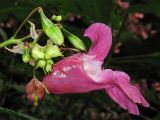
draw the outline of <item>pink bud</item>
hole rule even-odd
[[[44,86],[43,88],[43,83],[36,79],[32,79],[26,86],[26,91],[28,100],[35,103],[37,106],[38,104],[37,105],[38,102],[39,101],[43,99],[45,95]]]
[[[74,22],[76,20],[81,19],[81,16],[73,13],[70,13],[66,16],[68,16],[68,21],[70,22]]]

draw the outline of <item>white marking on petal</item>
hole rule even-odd
[[[72,68],[77,68],[77,66],[75,65],[73,65]]]
[[[101,62],[99,61],[92,61],[94,60],[91,61],[83,62],[83,68],[84,70],[87,74],[89,76],[96,81],[96,80],[101,72],[102,72],[101,67]]]
[[[67,66],[68,67],[63,67],[63,71],[67,72],[68,71],[72,69],[71,67]]]
[[[56,77],[61,78],[65,78],[67,76],[65,74],[59,71],[56,71],[52,74]]]
[[[53,76],[57,76],[57,75],[59,71],[54,71],[53,74]]]

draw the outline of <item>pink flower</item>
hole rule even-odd
[[[51,73],[43,79],[44,84],[50,93],[60,94],[71,93],[82,93],[89,92],[94,90],[105,89],[106,93],[116,102],[123,108],[128,110],[130,113],[134,114],[139,115],[139,111],[137,107],[136,103],[142,104],[143,106],[148,107],[149,105],[147,102],[136,87],[130,84],[130,79],[128,75],[126,73],[118,71],[113,71],[110,69],[103,69],[102,66],[104,58],[105,58],[109,51],[111,47],[112,40],[112,36],[110,28],[104,24],[100,23],[95,23],[90,26],[85,32],[84,36],[88,37],[92,40],[92,44],[90,49],[88,53],[87,54],[79,53],[71,56],[62,60],[55,64]]]

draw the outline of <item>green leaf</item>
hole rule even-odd
[[[9,115],[15,116],[19,118],[22,118],[28,120],[41,120],[36,118],[35,118],[28,115],[17,112],[12,110],[0,107],[0,113],[1,113]]]

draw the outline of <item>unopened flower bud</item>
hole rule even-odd
[[[47,64],[45,68],[45,72],[47,73],[51,72],[52,68],[52,64]]]
[[[64,33],[67,37],[68,39],[74,47],[80,50],[81,50],[85,51],[86,49],[84,44],[82,40],[76,36],[69,32],[63,28],[62,29]]]
[[[55,24],[50,21],[44,14],[42,9],[39,10],[39,11],[41,19],[42,26],[45,33],[54,43],[54,44],[59,45],[63,45],[64,41],[64,38],[62,33],[59,27]]]
[[[45,59],[50,59],[54,57],[63,56],[60,51],[59,47],[58,46],[49,44],[49,45],[46,46],[45,53]]]
[[[32,79],[26,86],[26,91],[28,100],[35,103],[34,104],[36,107],[38,105],[38,101],[39,101],[43,99],[45,95],[45,91],[43,85],[43,83],[36,79]]]
[[[62,16],[60,15],[58,16],[54,15],[53,14],[52,19],[58,22],[62,21]]]
[[[44,59],[44,48],[41,46],[37,44],[34,44],[34,45],[31,52],[32,57],[36,60],[40,59]]]
[[[24,63],[28,63],[30,59],[30,57],[29,48],[24,48],[23,52],[22,59]]]

